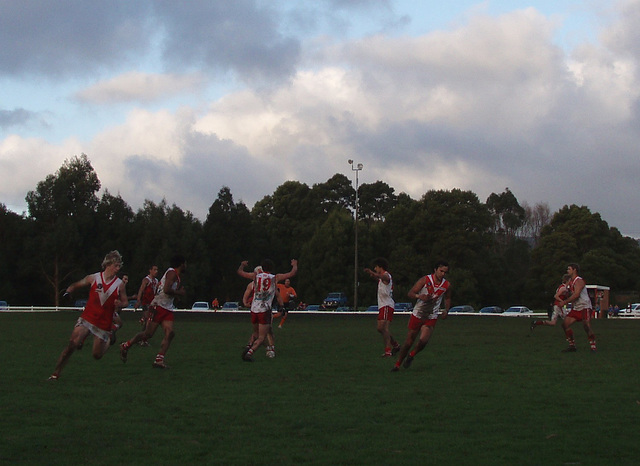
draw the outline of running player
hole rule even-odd
[[[103,271],[89,275],[69,286],[65,292],[72,293],[75,289],[86,286],[90,286],[89,296],[83,312],[77,321],[67,346],[60,355],[53,373],[48,379],[57,381],[62,370],[75,350],[80,348],[89,334],[93,334],[93,341],[92,354],[95,359],[101,359],[109,347],[113,332],[113,323],[114,313],[128,304],[124,281],[117,277],[117,273],[123,265],[122,256],[115,250],[108,253],[102,262]]]
[[[554,326],[559,317],[562,321],[566,317],[567,311],[560,303],[569,296],[570,293],[568,288],[568,284],[570,280],[570,274],[564,274],[562,278],[562,282],[558,287],[554,296],[553,314],[549,320],[534,320],[531,324],[530,328],[533,332],[536,326],[544,325],[545,326]]]
[[[123,362],[127,362],[128,351],[134,344],[144,339],[148,340],[152,337],[159,326],[162,326],[164,333],[164,337],[161,343],[160,350],[153,363],[152,368],[169,369],[165,362],[165,357],[175,333],[173,329],[174,317],[174,300],[176,296],[185,296],[185,290],[181,283],[180,275],[186,270],[187,263],[184,257],[180,255],[175,255],[170,262],[170,266],[162,277],[158,286],[157,293],[150,305],[153,311],[153,316],[144,330],[135,335],[131,340],[123,343],[120,347],[120,355]]]
[[[434,272],[430,275],[424,276],[417,281],[408,293],[409,298],[418,300],[409,321],[407,338],[400,349],[397,360],[391,371],[398,371],[401,365],[408,369],[416,355],[427,345],[436,325],[442,300],[445,299],[445,308],[440,317],[446,319],[451,303],[451,287],[445,276],[449,270],[449,264],[444,261],[440,261],[435,264]],[[419,341],[415,348],[409,353],[409,351],[419,334]]]
[[[597,352],[595,336],[591,327],[591,321],[592,305],[588,293],[584,279],[579,276],[579,265],[575,263],[568,264],[567,272],[570,276],[570,280],[568,284],[570,295],[559,303],[562,306],[572,303],[572,308],[563,321],[562,325],[569,345],[563,352],[573,352],[577,351],[575,344],[574,334],[570,326],[577,321],[581,321],[588,338],[591,352]]]
[[[143,331],[145,330],[151,314],[150,305],[156,294],[159,282],[157,278],[158,270],[157,265],[152,265],[147,276],[143,279],[137,295],[137,300],[134,308],[142,307],[142,317],[140,321]],[[140,346],[149,346],[148,341],[144,339],[140,341]]]
[[[393,284],[391,275],[388,271],[389,266],[387,260],[383,258],[378,258],[373,261],[373,270],[366,268],[363,270],[378,281],[377,296],[378,307],[377,330],[382,336],[385,347],[385,352],[381,355],[384,357],[390,357],[400,350],[400,346],[390,333],[390,325],[393,320],[394,308],[395,304],[392,296],[393,288]]]

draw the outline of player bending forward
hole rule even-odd
[[[441,315],[442,320],[446,318],[451,304],[451,287],[445,276],[449,270],[449,264],[444,261],[440,261],[435,264],[434,272],[430,275],[425,276],[418,280],[408,293],[409,298],[418,300],[409,321],[407,337],[399,352],[398,359],[392,369],[393,372],[398,371],[401,365],[405,368],[409,368],[414,358],[428,343],[433,332],[439,316],[439,309],[444,297],[446,307]],[[419,340],[415,348],[409,352],[418,334]]]

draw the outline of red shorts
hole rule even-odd
[[[251,312],[251,320],[252,324],[269,325],[272,323],[272,312],[268,311],[270,312]]]
[[[393,320],[394,308],[390,306],[385,306],[379,309],[378,317],[377,320],[386,320],[391,322]]]
[[[156,306],[150,310],[152,310],[153,314],[152,322],[156,323],[160,323],[164,321],[169,321],[174,322],[174,313],[171,311],[164,308],[160,306]]]
[[[408,328],[411,330],[419,330],[423,326],[431,327],[435,327],[438,319],[426,319],[428,318],[420,319],[412,314],[409,321]]]
[[[577,321],[583,321],[590,322],[591,318],[591,309],[584,309],[582,310],[571,310],[567,315],[567,317],[569,317],[573,318]]]

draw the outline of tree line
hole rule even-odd
[[[121,272],[130,275],[129,294],[133,295],[152,264],[158,265],[162,274],[172,254],[181,253],[188,259],[188,269],[184,278],[187,294],[179,305],[189,308],[194,301],[239,301],[247,283],[235,273],[241,261],[247,259],[252,266],[269,257],[276,263],[278,273],[289,270],[291,258],[299,259],[299,272],[292,282],[303,302],[319,304],[329,291],[343,291],[354,300],[355,219],[356,192],[350,180],[341,173],[312,186],[293,180],[284,183],[249,209],[244,203],[235,201],[229,187],[222,187],[212,203],[204,222],[167,200],[157,203],[147,200],[136,213],[122,198],[105,191],[99,196],[101,183],[86,154],[67,159],[57,172],[46,177],[26,197],[28,213],[16,214],[0,203],[0,297],[13,305],[63,305],[61,292],[73,281],[97,270],[106,252],[117,248],[126,262]],[[640,284],[640,247],[636,239],[625,237],[585,206],[569,205],[552,214],[546,204],[521,205],[511,190],[492,194],[482,203],[474,192],[459,190],[429,190],[418,201],[380,181],[358,186],[358,262],[363,269],[376,257],[386,257],[390,263],[396,301],[406,301],[407,291],[420,276],[431,272],[435,260],[446,259],[451,265],[449,278],[454,285],[453,304],[510,306],[520,304],[539,309],[547,307],[568,263],[578,262],[587,283],[611,286],[613,303],[617,293],[637,294]],[[359,272],[358,303],[362,306],[376,303],[376,283]]]

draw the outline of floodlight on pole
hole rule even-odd
[[[358,163],[354,168],[354,161],[350,158],[347,162],[351,165],[351,169],[355,172],[355,205],[354,228],[355,235],[354,254],[354,310],[357,311],[358,297],[358,212],[359,208],[358,189],[358,174],[363,168],[363,163]]]

